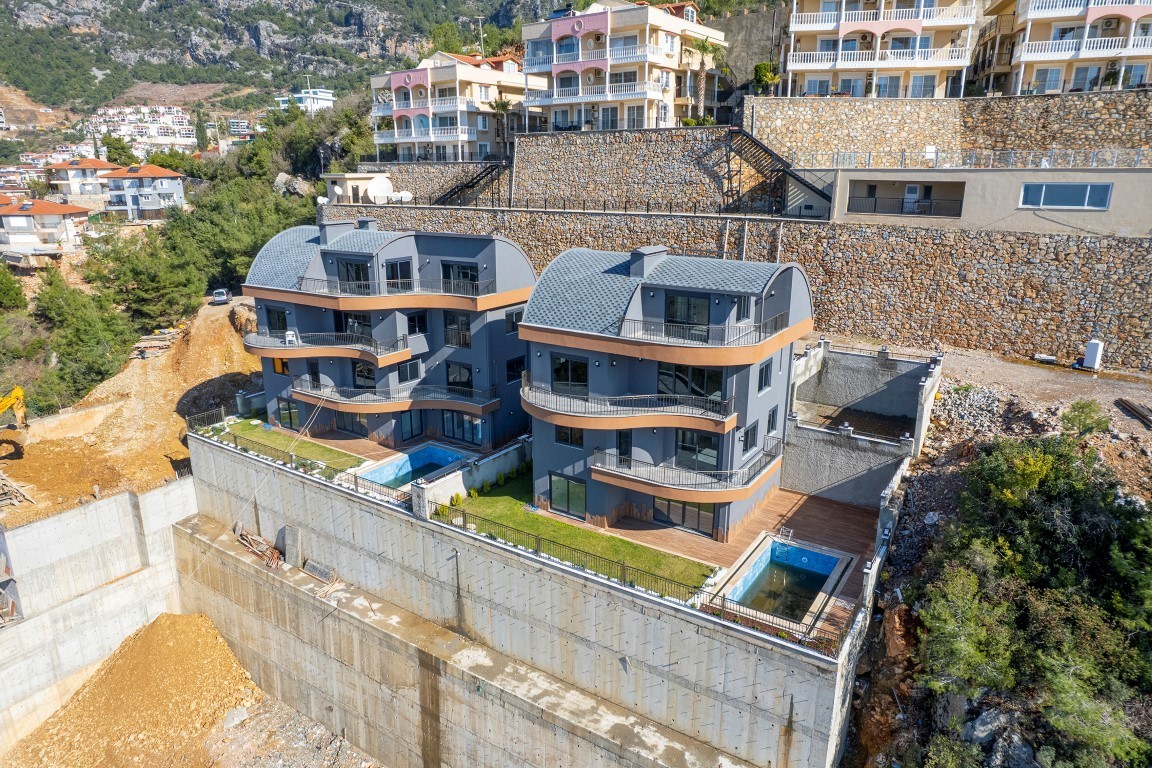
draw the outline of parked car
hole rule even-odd
[[[232,295],[229,289],[217,289],[213,291],[210,303],[213,305],[220,305],[229,304],[232,299]]]

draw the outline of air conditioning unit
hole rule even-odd
[[[586,78],[587,83],[591,84],[595,82],[595,75],[591,73],[589,73]]]
[[[860,43],[869,43],[871,40],[871,36],[867,33],[862,33],[859,37]]]
[[[1112,29],[1116,28],[1118,24],[1118,20],[1114,18],[1111,18],[1103,20],[1102,25],[1102,29]]]
[[[596,44],[602,44],[606,37],[602,34],[597,34],[592,38]]]

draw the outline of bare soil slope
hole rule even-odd
[[[21,90],[9,85],[0,85],[0,108],[4,109],[6,122],[10,125],[37,125],[47,127],[54,126],[65,127],[70,125],[76,118],[72,113],[63,108],[54,108],[49,112],[41,112],[42,105],[33,101]]]
[[[0,522],[12,528],[73,507],[93,498],[96,485],[102,497],[127,490],[142,492],[170,479],[189,457],[184,442],[184,416],[201,412],[229,401],[248,381],[249,374],[259,369],[258,360],[243,350],[241,335],[231,326],[229,306],[205,306],[194,317],[186,334],[164,355],[144,360],[132,359],[119,374],[96,387],[77,407],[124,401],[120,408],[106,418],[95,431],[80,438],[34,442],[25,447],[23,458],[0,460],[0,468],[11,479],[26,486],[36,503],[9,509]]]
[[[127,639],[66,704],[15,748],[4,760],[4,766],[26,768],[152,766],[178,765],[199,768],[213,763],[203,747],[204,739],[230,708],[254,705],[262,696],[206,616],[163,614]]]

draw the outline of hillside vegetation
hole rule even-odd
[[[323,168],[340,168],[371,146],[364,100],[348,100],[337,110],[311,119],[299,111],[270,113],[268,130],[255,141],[220,160],[205,163],[179,153],[166,153],[148,158],[208,182],[190,196],[192,211],[171,211],[165,226],[138,236],[119,237],[115,231],[91,242],[85,273],[88,286],[71,287],[55,269],[46,271],[39,293],[29,307],[14,276],[0,267],[0,389],[19,384],[25,387],[32,414],[48,414],[77,401],[96,385],[121,369],[139,335],[179,323],[198,308],[209,288],[239,285],[258,250],[270,238],[287,227],[315,220],[315,197],[277,193],[272,182],[282,173],[315,179]]]

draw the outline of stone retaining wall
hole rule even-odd
[[[377,218],[382,229],[408,229],[505,235],[523,246],[539,272],[558,253],[575,246],[627,252],[638,245],[667,244],[676,252],[773,262],[779,259],[798,262],[805,267],[813,288],[818,330],[864,336],[884,342],[932,348],[941,343],[1026,357],[1037,353],[1054,354],[1067,363],[1078,359],[1088,338],[1098,334],[1107,344],[1105,366],[1118,369],[1142,369],[1152,365],[1152,238],[1101,237],[798,222],[753,217],[569,212],[426,207],[328,206],[320,211],[323,219]]]
[[[1129,148],[1152,148],[1152,90],[1036,96],[954,99],[874,99],[757,97],[744,99],[744,128],[786,156],[791,152],[832,152],[923,153],[926,146],[935,146],[938,151],[1005,149],[1021,150]]]
[[[643,206],[647,200],[654,206],[672,203],[682,209],[697,201],[701,207],[714,207],[722,201],[725,166],[726,126],[714,127],[622,131],[568,132],[517,136],[514,193],[517,198],[548,198],[554,200],[587,200],[593,208],[602,200],[629,202],[633,207]]]
[[[472,177],[491,164],[480,162],[397,162],[393,163],[361,163],[358,170],[362,172],[380,172],[387,173],[396,192],[408,191],[415,195],[417,201],[425,202],[449,190],[455,185]],[[496,195],[507,198],[511,175],[507,170],[488,180],[482,191],[484,195]]]

